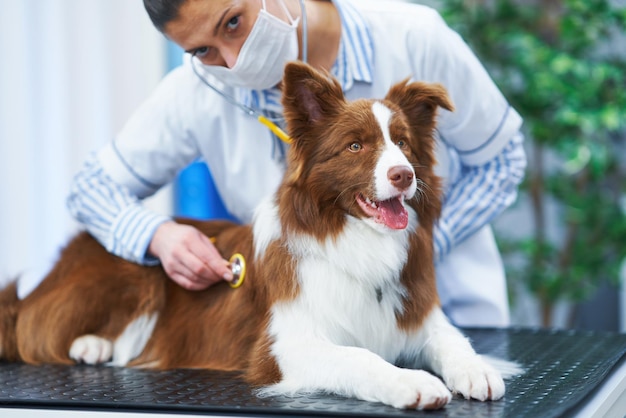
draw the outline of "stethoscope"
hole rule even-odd
[[[258,121],[272,131],[279,139],[288,144],[291,143],[291,138],[275,123],[283,119],[281,118],[269,118],[265,116],[258,110],[239,102],[235,98],[219,89],[207,81],[199,72],[195,64],[195,57],[193,54],[190,61],[192,69],[201,82],[215,92],[229,103],[240,109],[251,117],[256,117]],[[236,253],[231,256],[229,261],[233,279],[228,285],[232,288],[238,288],[243,284],[246,272],[246,262],[244,257],[241,253]],[[299,0],[303,27],[302,34],[302,61],[307,63],[308,57],[308,31],[306,13],[304,5],[304,0]]]
[[[244,256],[240,253],[235,253],[230,257],[229,262],[229,267],[233,275],[233,279],[228,283],[231,288],[236,288],[240,287],[243,283],[245,278],[246,270],[246,262]],[[216,243],[216,237],[209,237],[210,241],[214,244]]]
[[[272,131],[279,139],[288,144],[291,144],[291,138],[275,123],[284,120],[281,118],[269,118],[265,116],[258,110],[244,104],[238,101],[232,96],[219,89],[210,83],[201,75],[195,63],[195,55],[192,55],[191,60],[192,69],[201,82],[215,92],[229,103],[238,108],[250,116],[257,118],[258,121]],[[299,0],[303,28],[302,33],[302,61],[307,63],[308,57],[308,32],[306,12],[304,5],[304,0]]]
[[[246,264],[245,259],[241,253],[236,253],[229,259],[231,271],[233,275],[233,280],[228,284],[232,288],[236,288],[240,287],[243,283],[245,278],[246,268]]]

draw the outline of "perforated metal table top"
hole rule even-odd
[[[443,410],[426,412],[397,410],[384,405],[320,394],[312,396],[257,398],[249,387],[234,374],[202,370],[175,370],[163,372],[111,367],[31,365],[0,363],[0,407],[72,409],[83,410],[237,415],[242,416],[358,416],[497,417],[557,417],[569,415],[596,388],[618,363],[626,360],[626,334],[622,334],[524,329],[465,329],[465,333],[472,341],[478,352],[520,362],[527,370],[525,374],[508,381],[506,397],[500,401],[482,403],[456,398]]]

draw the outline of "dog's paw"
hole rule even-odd
[[[450,392],[446,387],[441,380],[431,374],[421,370],[401,369],[398,377],[389,383],[388,387],[381,390],[378,394],[380,401],[397,408],[406,409],[430,410],[443,408],[451,400],[452,396]]]
[[[94,335],[84,335],[74,340],[70,348],[69,357],[78,363],[93,364],[98,364],[106,362],[111,359],[113,350],[113,345],[111,341]]]
[[[497,400],[503,397],[505,393],[505,385],[501,374],[493,367],[483,360],[478,355],[464,360],[453,365],[449,365],[443,374],[443,378],[447,386],[453,393],[461,395],[467,399],[474,399],[482,401],[493,400]]]

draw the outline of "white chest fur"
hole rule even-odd
[[[287,336],[299,339],[321,338],[333,344],[366,348],[389,361],[394,361],[404,351],[409,337],[397,327],[396,316],[403,308],[402,301],[406,291],[400,283],[399,277],[408,255],[408,233],[416,229],[417,217],[411,209],[409,226],[406,230],[381,232],[354,218],[350,218],[342,234],[335,240],[329,240],[322,244],[308,236],[292,237],[289,241],[289,250],[298,261],[297,276],[301,290],[295,300],[277,305],[273,308],[271,328],[275,336]]]

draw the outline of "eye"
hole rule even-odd
[[[228,21],[226,22],[225,27],[227,31],[228,32],[232,32],[236,30],[240,25],[241,16],[237,15],[232,18]]]
[[[216,48],[204,46],[205,47],[200,47],[193,51],[192,55],[201,61],[204,65],[223,65],[219,60],[218,50]]]
[[[210,48],[206,47],[199,47],[201,48],[197,48],[193,53],[193,57],[194,56],[201,60],[206,57],[209,53],[210,52]]]
[[[362,146],[360,143],[356,142],[353,143],[348,146],[348,150],[354,153],[361,151],[363,147]]]
[[[407,141],[403,139],[401,139],[397,141],[396,144],[400,149],[405,150],[408,146]]]

